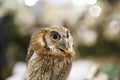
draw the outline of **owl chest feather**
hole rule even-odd
[[[68,76],[71,68],[72,62],[73,61],[69,58],[58,57],[51,55],[41,55],[38,57],[35,55],[33,55],[28,65],[27,73],[28,77],[29,80],[66,80],[66,79]]]

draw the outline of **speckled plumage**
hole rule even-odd
[[[50,27],[46,28],[42,28],[39,32],[34,33],[31,38],[30,44],[28,49],[28,53],[26,58],[27,62],[27,69],[26,74],[27,80],[66,80],[68,76],[72,65],[72,61],[75,54],[73,47],[73,40],[71,35],[70,34],[69,30],[63,27]]]

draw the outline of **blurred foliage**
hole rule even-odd
[[[114,79],[118,76],[116,75],[119,75],[119,70],[116,66],[112,65],[107,65],[109,66],[106,66],[102,68],[101,67],[101,71],[105,73],[109,76],[109,80],[116,80]]]
[[[117,56],[118,58],[120,56],[119,51],[120,53],[120,43],[112,41],[111,43],[111,41],[107,41],[103,38],[105,37],[100,36],[102,37],[97,37],[99,38],[97,42],[94,46],[90,47],[79,45],[77,49],[78,50],[79,50],[81,56],[85,57],[86,56],[96,56],[107,57],[109,55],[113,54]]]
[[[30,36],[29,35],[25,36],[21,35],[21,34],[17,25],[15,24],[14,19],[14,13],[9,13],[5,16],[7,25],[8,29],[7,27],[8,34],[7,32],[8,36],[8,40],[9,42],[8,46],[13,47],[13,49],[17,52],[13,53],[9,53],[8,51],[9,55],[8,53],[9,57],[11,54],[14,54],[14,58],[12,59],[17,59],[14,61],[19,61],[20,60],[24,61],[25,60],[25,56],[27,51],[27,49],[29,42]],[[16,43],[16,47],[15,45]]]
[[[5,37],[7,37],[7,40],[3,41],[6,43],[4,44],[3,42],[3,45],[6,45],[6,53],[3,54],[6,54],[7,59],[7,63],[6,65],[8,66],[4,66],[4,69],[3,67],[1,73],[0,78],[2,77],[4,79],[12,74],[12,72],[11,74],[14,64],[18,61],[25,61],[25,57],[27,52],[27,48],[29,43],[30,36],[28,35],[25,36],[21,35],[20,31],[19,30],[17,25],[15,24],[14,19],[14,13],[10,12],[11,13],[7,13],[3,18],[5,22],[6,23],[2,23],[6,25],[2,27],[6,27],[6,29],[7,29],[5,33],[8,35],[1,34]],[[2,57],[2,54],[1,55]],[[4,64],[4,61],[3,62]]]

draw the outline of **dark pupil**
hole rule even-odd
[[[53,37],[53,39],[58,39],[58,35],[56,34],[54,34]]]

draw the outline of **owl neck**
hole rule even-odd
[[[36,53],[37,54],[40,56],[42,55],[45,56],[49,56],[53,57],[51,56],[64,59],[65,58],[73,59],[74,56],[70,54],[73,54],[71,53],[67,53],[63,52],[60,50],[53,49],[53,50],[50,49],[46,47],[47,48],[37,50]]]

